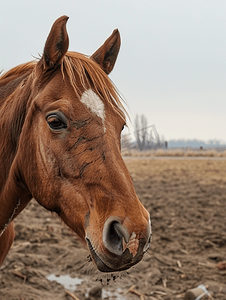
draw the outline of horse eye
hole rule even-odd
[[[50,128],[51,129],[57,131],[64,129],[68,128],[67,127],[67,123],[66,118],[58,114],[49,114],[46,118],[46,120]]]

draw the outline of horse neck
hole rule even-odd
[[[10,78],[0,79],[0,137],[1,135],[0,144],[0,168],[1,172],[0,179],[0,204],[2,208],[0,212],[0,229],[9,219],[14,209],[18,202],[20,196],[23,197],[23,193],[17,185],[15,172],[16,168],[15,159],[17,152],[19,137],[22,129],[26,114],[26,107],[31,91],[29,85],[21,91],[21,82],[29,76],[24,74],[15,78],[15,76],[10,76]]]

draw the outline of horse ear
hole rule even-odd
[[[52,27],[48,36],[45,44],[44,51],[42,59],[42,63],[44,64],[44,69],[49,69],[54,67],[55,66],[60,64],[64,56],[68,49],[69,44],[69,40],[66,28],[66,25],[68,18],[67,16],[62,16],[56,20],[52,26]]]
[[[115,29],[111,35],[104,43],[91,57],[91,59],[98,63],[105,72],[107,74],[109,74],[112,70],[116,61],[119,51],[121,42],[120,35],[118,29]]]

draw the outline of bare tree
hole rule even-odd
[[[146,145],[148,132],[147,131],[147,126],[148,122],[146,116],[142,114],[141,116],[137,115],[136,116],[134,123],[135,129],[135,136],[138,147],[140,151],[144,150]]]

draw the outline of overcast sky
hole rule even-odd
[[[133,123],[136,114],[145,114],[148,120],[149,125],[155,124],[160,135],[164,136],[166,140],[182,138],[189,139],[195,138],[204,140],[215,139],[226,141],[226,0],[129,0],[60,0],[41,0],[37,1],[19,0],[0,1],[0,70],[7,70],[16,65],[33,59],[32,55],[37,56],[42,53],[45,41],[53,22],[60,16],[65,14],[70,17],[67,25],[70,41],[70,50],[90,55],[100,46],[111,33],[114,28],[118,28],[121,34],[122,43],[118,60],[110,77],[114,82],[128,103],[128,110]],[[131,132],[134,130],[129,122]]]

